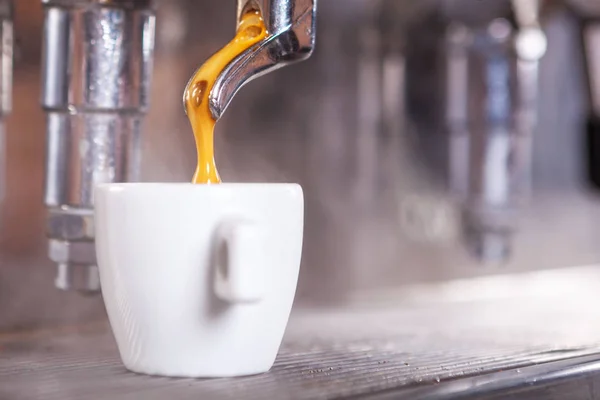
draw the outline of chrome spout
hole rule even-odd
[[[263,15],[269,34],[262,42],[258,43],[236,58],[224,69],[217,79],[209,95],[210,109],[214,118],[218,120],[222,115],[236,93],[247,83],[263,75],[293,63],[307,59],[311,55],[314,48],[317,0],[239,0],[237,13],[238,21],[242,14],[249,9],[258,9]]]

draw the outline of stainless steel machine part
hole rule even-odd
[[[531,176],[531,142],[537,121],[537,94],[539,61],[546,51],[546,38],[539,25],[539,0],[512,2],[517,28],[515,29],[507,19],[495,18],[483,23],[464,17],[451,23],[447,31],[447,94],[446,119],[450,137],[450,183],[453,191],[464,205],[464,221],[467,245],[477,257],[486,262],[503,262],[509,257],[511,236],[515,228],[517,204],[528,195]]]
[[[586,78],[587,100],[589,104],[586,124],[586,136],[588,155],[588,177],[592,184],[596,188],[600,187],[600,68],[600,54],[599,50],[600,40],[600,3],[592,0],[580,0],[578,1],[572,1],[572,5],[581,20],[581,32],[582,48],[584,57]]]
[[[586,67],[588,80],[590,109],[592,114],[596,116],[600,116],[600,23],[597,21],[590,21],[584,25],[583,30],[584,52],[586,60]]]
[[[13,63],[13,6],[10,0],[0,1],[0,200],[4,199],[5,193],[5,168],[6,156],[5,133],[5,125],[4,118],[11,112],[12,106],[12,85]]]
[[[236,93],[243,85],[256,78],[292,63],[306,59],[311,55],[314,48],[315,40],[316,14],[317,0],[238,0],[238,7],[237,11],[238,21],[242,13],[250,9],[259,9],[263,15],[269,35],[266,39],[250,48],[231,62],[218,77],[209,96],[211,113],[215,119],[219,119]]]
[[[512,50],[513,29],[506,19],[495,19],[481,27],[471,27],[461,24],[452,25],[449,34],[448,87],[447,118],[451,137],[450,158],[452,182],[464,205],[466,238],[468,247],[480,258],[487,261],[501,261],[507,258],[509,253],[508,238],[511,232],[511,224],[506,223],[506,213],[511,208],[511,174],[509,160],[515,129],[512,116],[515,109],[515,75]],[[477,86],[474,81],[485,82]]]
[[[93,188],[95,184],[107,182],[134,181],[138,177],[141,123],[148,106],[154,43],[155,19],[152,1],[42,0],[45,11],[42,96],[41,102],[47,116],[47,148],[45,201],[48,211],[47,235],[49,239],[49,257],[58,264],[57,288],[96,292],[99,288],[94,248],[93,209]]]

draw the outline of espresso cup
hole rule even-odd
[[[158,183],[99,184],[95,192],[96,251],[104,302],[122,361],[127,369],[144,374],[179,377],[226,377],[256,374],[268,371],[273,365],[282,340],[294,299],[300,265],[303,233],[303,195],[301,187],[295,184],[230,184],[206,185]]]

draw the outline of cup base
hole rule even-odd
[[[228,378],[249,376],[260,375],[269,372],[272,367],[272,365],[265,367],[258,368],[247,370],[237,370],[234,368],[226,370],[212,370],[209,368],[204,368],[196,370],[180,370],[168,369],[139,365],[131,365],[123,364],[128,371],[141,375],[160,377],[198,379],[205,379]]]

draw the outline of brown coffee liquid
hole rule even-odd
[[[264,39],[268,33],[260,12],[253,10],[244,14],[239,22],[236,35],[233,40],[207,60],[197,71],[190,80],[184,92],[185,109],[194,133],[197,150],[198,162],[196,171],[193,178],[192,183],[201,184],[220,183],[220,178],[214,161],[214,132],[216,121],[213,117],[209,107],[209,94],[213,87],[217,78],[226,66],[234,59],[252,46]]]

